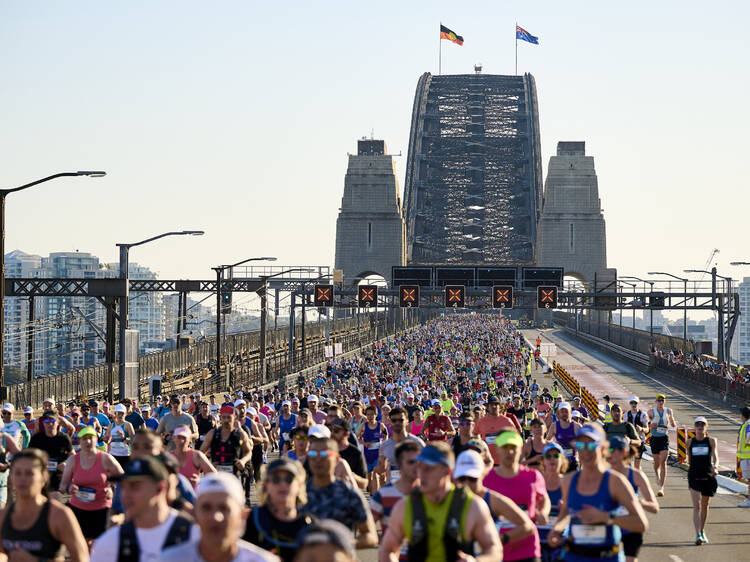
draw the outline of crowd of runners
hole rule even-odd
[[[65,553],[71,560],[122,561],[170,560],[219,562],[260,560],[335,561],[357,560],[357,550],[377,547],[379,560],[636,561],[648,524],[647,513],[657,513],[667,475],[668,431],[678,423],[663,394],[647,405],[633,395],[626,406],[602,397],[600,413],[588,412],[577,395],[565,400],[553,379],[545,377],[539,359],[539,339],[530,342],[501,314],[446,316],[378,344],[356,356],[329,361],[325,370],[290,394],[242,389],[219,397],[195,395],[156,396],[151,404],[125,400],[115,405],[96,402],[63,404],[47,398],[38,418],[30,407],[18,419],[11,404],[4,404],[0,454],[0,502],[8,503],[0,514],[1,548],[11,560],[53,560]],[[695,436],[687,442],[689,485],[695,512],[696,545],[708,542],[705,531],[710,498],[716,493],[717,445],[703,416],[694,422]],[[744,409],[739,454],[750,472],[750,410]],[[654,492],[640,466],[648,434],[658,491]]]

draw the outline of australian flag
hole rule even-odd
[[[516,26],[516,39],[520,39],[528,42],[534,44],[538,45],[539,43],[538,37],[531,35],[529,32],[517,25]]]

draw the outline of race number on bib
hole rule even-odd
[[[216,466],[217,472],[233,473],[233,465],[231,464],[220,464]]]
[[[571,533],[576,544],[587,545],[596,545],[603,544],[606,539],[606,533],[607,527],[604,525],[595,525],[573,524],[571,527]]]
[[[710,451],[710,450],[709,446],[705,445],[700,445],[702,446],[693,446],[692,449],[692,455],[695,456],[705,456],[709,455]]]
[[[95,501],[96,497],[96,490],[91,488],[79,487],[75,494],[78,499],[83,502],[90,503]]]
[[[53,472],[57,471],[58,463],[58,462],[59,461],[50,459],[48,462],[48,471],[52,471]]]

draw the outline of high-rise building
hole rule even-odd
[[[736,347],[732,354],[733,361],[745,365],[750,364],[750,277],[745,277],[738,287],[740,302],[740,315],[734,336],[733,347],[736,341]]]
[[[27,363],[27,332],[25,328],[32,321],[32,329],[42,331],[44,326],[35,326],[36,319],[39,315],[38,310],[35,310],[34,319],[29,317],[30,303],[28,298],[16,297],[7,297],[5,301],[4,323],[5,331],[4,362],[6,366],[16,366],[25,370]],[[13,277],[22,278],[35,276],[34,272],[40,268],[42,260],[42,256],[29,254],[19,250],[15,250],[5,255],[5,263],[6,277]],[[41,304],[37,298],[35,305]],[[35,365],[36,369],[40,365]]]

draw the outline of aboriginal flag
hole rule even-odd
[[[440,39],[446,39],[454,43],[459,45],[463,45],[463,37],[458,35],[454,32],[441,24],[440,27]]]

